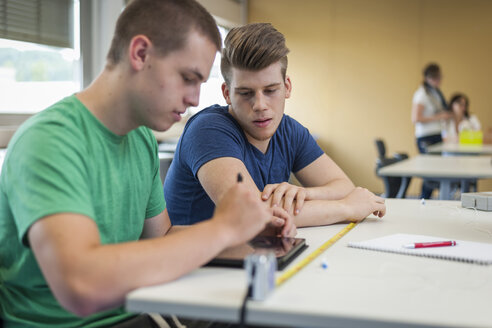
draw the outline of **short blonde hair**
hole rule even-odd
[[[225,45],[222,53],[221,68],[221,72],[227,85],[230,85],[231,79],[231,68],[233,67],[246,70],[257,71],[265,68],[276,62],[280,61],[281,65],[281,74],[285,80],[288,61],[287,56],[289,50],[285,44],[285,37],[269,23],[254,23],[232,29],[228,34],[225,40]]]

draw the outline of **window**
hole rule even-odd
[[[64,97],[80,90],[81,86],[81,71],[79,37],[79,0],[0,0],[0,89],[9,91],[2,93],[0,100],[0,113],[35,113],[45,108]]]
[[[218,52],[213,63],[209,78],[207,82],[202,84],[200,93],[199,106],[197,107],[192,107],[188,109],[189,114],[192,115],[205,108],[215,104],[226,105],[226,103],[222,95],[221,86],[224,81],[221,74],[220,68],[221,56],[220,52]],[[230,29],[219,25],[219,29],[223,42]]]

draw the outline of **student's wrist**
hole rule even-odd
[[[221,220],[215,215],[211,220],[205,221],[209,224],[211,232],[214,237],[214,239],[219,241],[220,246],[223,248],[227,247],[231,245],[234,238],[234,233],[233,229],[229,228],[228,225]]]
[[[351,205],[347,203],[346,199],[345,198],[337,201],[339,210],[340,221],[348,220],[352,220],[354,216],[353,209]]]
[[[313,188],[304,188],[305,192],[305,200],[312,200],[317,199],[316,196],[316,190]]]

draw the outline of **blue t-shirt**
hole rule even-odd
[[[305,127],[289,116],[284,115],[277,130],[271,139],[267,152],[264,154],[254,146],[250,144],[237,121],[228,112],[228,106],[214,105],[199,112],[188,121],[178,143],[175,156],[167,173],[164,185],[164,193],[170,218],[174,225],[188,225],[208,219],[212,217],[215,205],[201,185],[196,174],[201,166],[214,159],[222,157],[232,157],[241,160],[244,164],[259,190],[262,191],[267,184],[279,183],[289,181],[290,173],[299,171],[321,156],[323,152]]]

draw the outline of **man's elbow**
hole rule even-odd
[[[66,310],[74,314],[79,317],[86,317],[96,313],[99,312],[96,306],[95,306],[89,302],[82,301],[80,300],[76,300],[78,301],[68,303],[64,307],[62,303],[62,305]]]
[[[354,190],[355,190],[356,186],[353,181],[349,178],[347,178],[348,182],[348,186],[350,190],[350,192]]]
[[[338,185],[341,192],[345,193],[345,195],[347,195],[351,192],[356,189],[356,186],[351,179],[347,176],[346,176],[338,179],[339,182]]]
[[[63,290],[55,291],[54,293],[56,298],[62,307],[68,311],[80,317],[86,317],[104,310],[108,308],[107,300],[104,297],[104,291],[95,287],[88,282],[80,281],[71,281]]]

